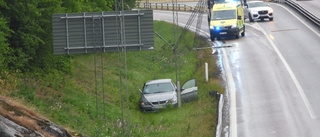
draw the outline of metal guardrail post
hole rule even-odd
[[[155,9],[159,10],[157,9],[162,10],[173,10],[173,9],[181,11],[191,11],[195,9],[195,8],[188,6],[185,4],[177,4],[177,6],[174,5],[176,4],[170,5],[168,3],[165,5],[163,3],[143,3],[143,8],[146,9]],[[142,4],[140,5],[139,3],[138,7],[140,8],[142,5]],[[159,7],[160,5],[161,7],[161,8]],[[164,7],[165,6],[166,6],[166,8]]]

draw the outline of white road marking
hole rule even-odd
[[[295,75],[287,62],[284,58],[280,51],[279,50],[268,35],[261,27],[258,23],[254,23],[258,26],[255,27],[262,32],[268,40],[272,46],[275,51],[278,55],[280,59],[289,73],[302,99],[312,119],[316,119],[317,118],[312,107],[311,106],[308,99],[307,98],[304,91],[302,87],[298,81]]]
[[[296,15],[291,11],[287,8],[282,5],[278,4],[273,4],[279,6],[280,6],[285,9],[297,19],[303,24],[307,27],[319,37],[320,37],[320,34],[310,26],[303,21],[299,18],[296,16],[298,15]]]
[[[230,96],[230,111],[229,109],[230,115],[230,136],[233,137],[237,137],[237,119],[236,102],[236,95],[235,91],[234,82],[230,67],[229,60],[227,56],[227,54],[224,48],[222,48],[223,56],[224,67],[226,72],[227,80],[227,85],[229,90]]]

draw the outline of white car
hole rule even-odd
[[[249,21],[252,22],[259,19],[263,21],[266,18],[268,18],[270,22],[271,21],[273,20],[273,9],[269,6],[271,5],[264,3],[266,2],[260,1],[249,1],[245,4],[244,5],[244,15],[245,19],[248,18],[249,18]]]
[[[146,112],[151,111],[156,112],[171,105],[174,107],[174,106],[178,106],[177,93],[177,87],[171,79],[159,79],[155,80],[147,81],[144,85],[142,90],[140,90],[141,94],[140,102],[139,103],[140,109],[144,112]],[[187,102],[195,100],[199,99],[198,98],[198,91],[196,79],[192,79],[183,84],[181,88],[181,101],[183,102]]]

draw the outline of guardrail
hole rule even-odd
[[[138,8],[150,9],[163,10],[173,10],[173,8],[178,8],[174,10],[183,11],[190,11],[194,10],[194,8],[186,5],[184,4],[180,4],[174,5],[176,4],[159,3],[141,3],[143,4],[138,4]]]
[[[215,137],[221,137],[222,129],[222,117],[223,113],[222,115],[224,101],[223,94],[220,94],[218,98],[219,98],[218,110],[217,123]]]
[[[285,3],[297,10],[299,12],[306,17],[311,21],[316,24],[319,29],[320,27],[320,19],[305,9],[298,4],[291,0],[286,0]]]

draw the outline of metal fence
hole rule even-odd
[[[174,10],[183,11],[193,11],[194,9],[193,7],[185,5],[186,4],[180,4],[174,5],[176,4],[160,3],[141,3],[143,4],[138,4],[138,8],[149,9],[164,10],[173,10],[174,8],[178,8]]]
[[[52,15],[53,37],[54,54],[78,54],[85,53],[108,52],[117,52],[119,47],[123,49],[125,46],[127,51],[154,50],[153,11],[151,10],[131,10],[133,11],[113,12],[100,12],[78,13],[56,14]],[[118,26],[123,21],[125,20],[125,24]],[[119,44],[119,39],[121,40]],[[126,31],[119,31],[124,30]]]

